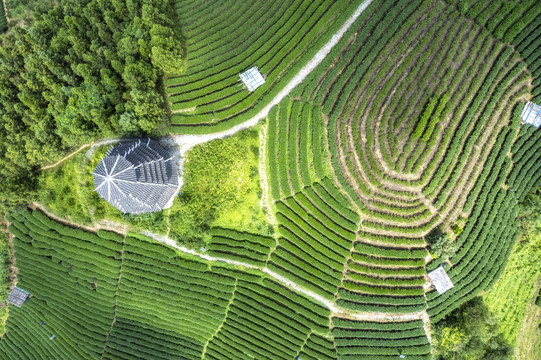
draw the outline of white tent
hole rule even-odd
[[[521,116],[523,122],[530,124],[536,127],[540,127],[541,125],[541,107],[538,105],[531,102],[527,102],[522,111]]]
[[[250,92],[253,91],[265,83],[265,80],[262,75],[259,71],[257,67],[253,67],[244,72],[239,74],[240,78],[247,87]]]
[[[435,287],[438,293],[441,295],[454,286],[449,277],[443,268],[444,267],[438,267],[437,269],[427,274],[432,283]]]

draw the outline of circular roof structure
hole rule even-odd
[[[163,147],[155,141],[149,139],[134,141],[117,145],[111,149],[94,170],[93,177],[95,189],[101,197],[124,213],[138,214],[159,211],[170,206],[173,198],[179,187],[179,178],[175,166],[175,158]]]

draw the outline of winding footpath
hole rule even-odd
[[[323,305],[329,309],[333,317],[339,317],[362,321],[378,321],[383,322],[421,320],[425,323],[424,329],[430,342],[430,324],[428,315],[426,311],[410,313],[389,313],[367,312],[356,311],[342,308],[336,305],[335,301],[330,301],[317,294],[270,270],[266,267],[262,268],[257,266],[233,260],[211,256],[182,246],[177,245],[175,241],[166,236],[154,234],[146,230],[142,234],[179,251],[185,254],[189,254],[200,258],[210,262],[221,262],[263,272],[270,277],[294,291],[302,294]],[[68,219],[58,217],[49,211],[41,204],[36,202],[31,204],[32,209],[38,208],[52,219],[69,226],[92,232],[96,232],[101,229],[117,232],[125,236],[129,230],[126,225],[110,221],[102,224],[98,223],[91,226],[83,226],[73,222]]]
[[[8,23],[10,22],[10,18],[8,16],[9,13],[7,5],[6,0],[2,0],[3,2],[4,14],[6,15],[4,15],[6,19],[7,24]]]
[[[259,113],[244,122],[224,131],[209,134],[199,135],[170,135],[160,138],[160,143],[170,146],[178,146],[180,150],[180,155],[184,158],[184,154],[194,146],[213,140],[231,136],[240,131],[254,126],[261,120],[266,118],[271,108],[278,104],[315,69],[338,43],[353,24],[367,7],[371,4],[373,0],[366,0],[358,6],[358,7],[352,15],[331,38],[314,56],[291,80]],[[90,148],[86,155],[89,159],[95,150],[99,146],[122,141],[128,141],[132,139],[107,139],[94,143],[82,145]],[[74,154],[74,152],[55,164],[40,168],[43,169],[50,168],[56,166]],[[81,150],[80,148],[75,153]]]

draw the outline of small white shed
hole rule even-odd
[[[531,102],[527,102],[522,111],[521,116],[523,122],[530,124],[536,127],[540,127],[541,125],[541,106],[538,105]]]
[[[441,266],[436,269],[428,274],[429,279],[435,287],[438,293],[441,295],[454,286],[444,269]]]
[[[252,67],[244,72],[239,74],[240,78],[247,87],[250,92],[254,91],[254,90],[265,83],[265,80],[260,72],[257,67]]]
[[[30,295],[28,292],[17,287],[14,287],[10,293],[7,299],[7,303],[12,304],[18,307],[21,307],[23,303],[27,300]]]

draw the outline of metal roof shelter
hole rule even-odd
[[[521,116],[523,122],[530,124],[536,127],[540,127],[541,125],[541,106],[538,105],[531,102],[527,102],[529,103],[526,103],[522,111]]]
[[[158,211],[171,206],[173,199],[179,188],[179,177],[176,170],[174,157],[163,147],[154,141],[149,139],[134,141],[117,145],[111,149],[94,170],[93,175],[95,190],[108,202],[124,213],[138,214]]]
[[[22,307],[21,306],[27,299],[30,295],[29,293],[19,288],[15,287],[14,287],[10,293],[7,299],[7,303],[12,304],[18,307]]]
[[[428,276],[432,283],[435,287],[438,293],[441,295],[454,286],[444,269],[441,266],[436,269],[428,274]]]
[[[255,90],[257,88],[265,83],[265,80],[260,72],[257,67],[252,67],[244,72],[239,74],[240,78],[244,83],[247,87],[250,92]]]

